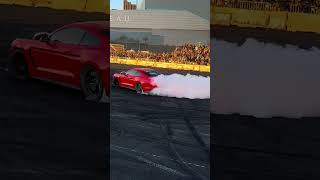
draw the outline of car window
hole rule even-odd
[[[67,44],[71,44],[78,45],[83,37],[85,33],[85,31],[80,29],[74,28],[66,28],[54,33],[50,38],[51,41],[58,41]]]
[[[86,32],[80,43],[80,45],[91,46],[96,46],[100,44],[100,40],[95,36],[91,34],[88,32]]]
[[[138,72],[136,70],[134,75],[136,76],[140,76],[142,75]]]
[[[134,70],[131,70],[127,71],[128,76],[129,75],[140,76],[142,75],[138,72]]]
[[[127,75],[135,75],[135,71],[133,70],[129,70],[128,72],[127,70]]]
[[[156,71],[151,70],[149,71],[145,71],[144,74],[151,77],[155,77],[159,75],[160,75],[160,73]]]

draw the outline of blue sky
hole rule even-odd
[[[110,0],[110,9],[123,9],[123,0]],[[129,2],[137,3],[136,2],[136,0],[129,0]]]

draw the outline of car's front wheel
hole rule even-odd
[[[103,87],[101,73],[94,68],[95,67],[88,66],[82,71],[81,76],[81,84],[82,90],[84,94],[86,100],[95,101],[100,101],[103,95]]]
[[[16,53],[12,55],[9,60],[8,69],[9,73],[13,76],[12,77],[22,80],[24,80],[28,79],[29,76],[28,65],[24,56],[22,53]]]

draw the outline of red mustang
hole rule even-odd
[[[157,87],[153,82],[152,78],[157,76],[160,74],[156,71],[148,68],[135,68],[124,72],[124,71],[113,75],[113,85],[118,86],[134,90],[138,93],[146,93]]]
[[[11,46],[8,67],[9,72],[18,79],[37,78],[76,88],[82,90],[86,99],[98,101],[108,99],[110,90],[109,85],[109,73],[110,69],[109,54],[109,26],[107,21],[97,21],[93,22],[88,22],[76,23],[64,26],[51,33],[37,33],[32,40],[26,39],[16,39]]]

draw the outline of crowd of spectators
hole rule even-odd
[[[206,65],[210,65],[210,47],[206,45],[200,44],[184,44],[184,45],[177,47],[171,52],[153,53],[154,52],[142,51],[127,50],[119,51],[111,51],[111,57],[119,57],[133,59],[147,60],[159,62],[165,62],[174,63],[189,64]]]
[[[215,5],[220,6],[228,7],[241,8],[252,9],[271,10],[275,10],[293,12],[295,12],[316,13],[317,10],[320,9],[320,0],[212,0]],[[244,5],[249,2],[257,2],[253,5]],[[265,5],[261,6],[261,3],[263,4]]]

